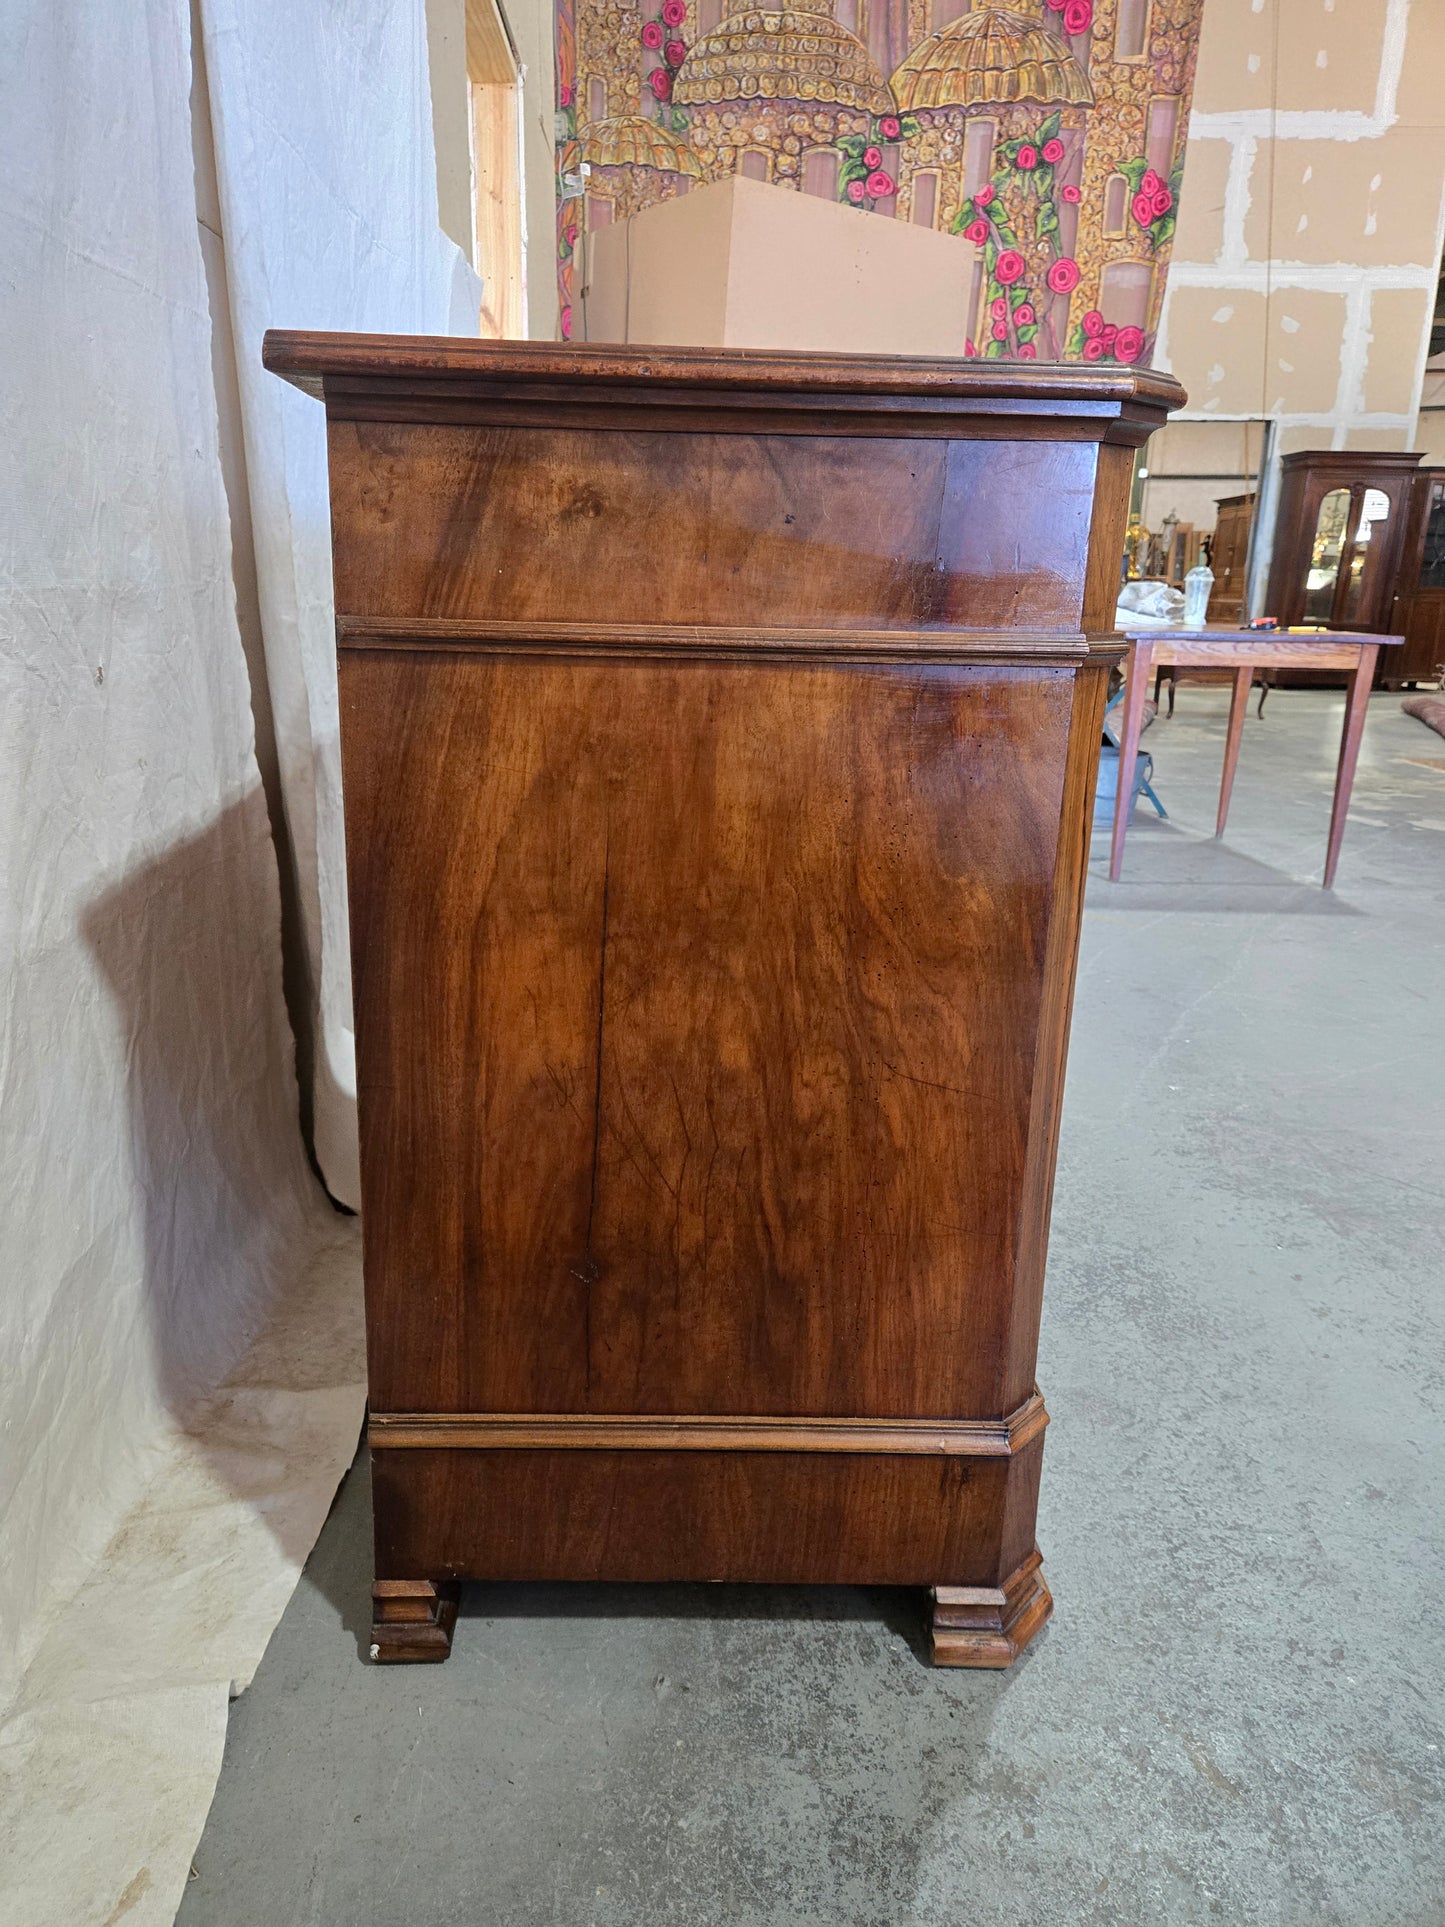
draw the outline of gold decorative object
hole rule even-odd
[[[918,110],[1022,102],[1064,105],[1090,105],[1095,98],[1088,78],[1058,35],[1018,13],[999,7],[984,7],[960,17],[911,51],[893,74],[892,89],[900,110]]]
[[[702,163],[684,138],[673,133],[656,121],[639,115],[626,115],[597,122],[586,129],[580,143],[582,159],[594,166],[603,167],[633,165],[674,172],[698,180],[705,178]]]
[[[747,8],[731,15],[693,45],[678,70],[672,98],[681,106],[762,100],[813,101],[885,115],[894,112],[893,94],[862,41],[830,16],[796,7],[777,9]]]

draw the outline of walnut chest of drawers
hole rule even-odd
[[[933,1588],[934,1656],[947,1664],[1006,1665],[1050,1612],[1034,1535],[1045,1414],[1034,1376],[1056,1141],[1103,700],[1134,450],[1183,396],[1147,371],[273,333],[267,364],[324,399],[328,422],[359,1091],[376,1548],[374,1655],[385,1660],[445,1657],[461,1580],[706,1580],[896,1584]]]

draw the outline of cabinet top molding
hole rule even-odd
[[[921,412],[968,417],[1015,416],[1058,431],[1111,440],[1141,441],[1187,398],[1175,378],[1152,369],[1104,369],[1078,364],[1003,364],[956,359],[672,347],[570,346],[551,343],[271,330],[263,341],[264,366],[343,413],[365,393],[406,391],[419,402],[501,398],[554,405],[566,399],[681,406],[743,406],[766,412],[824,406],[831,412]]]

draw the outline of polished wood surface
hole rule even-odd
[[[1386,682],[1392,687],[1439,679],[1445,672],[1445,469],[1432,468],[1419,471],[1413,479],[1390,627],[1403,635],[1403,644],[1383,660]]]
[[[1398,646],[1400,637],[1333,631],[1301,636],[1209,625],[1200,630],[1129,630],[1118,789],[1111,840],[1110,879],[1116,882],[1120,876],[1147,687],[1151,671],[1162,665],[1229,667],[1234,676],[1215,836],[1225,832],[1252,676],[1260,669],[1342,671],[1348,691],[1322,886],[1331,888],[1336,874],[1371,685],[1380,648]]]
[[[433,1658],[449,1636],[451,1588],[464,1578],[864,1582],[939,1587],[935,1648],[946,1663],[1003,1664],[1048,1616],[1033,1538],[1045,1414],[1033,1377],[1088,832],[1133,449],[1181,396],[1167,377],[934,362],[270,336],[267,363],[323,395],[328,409],[361,1140],[378,1586],[376,1658]]]

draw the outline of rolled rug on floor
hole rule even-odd
[[[1417,695],[1405,699],[1401,706],[1405,713],[1419,719],[1445,738],[1445,698],[1426,695]]]

